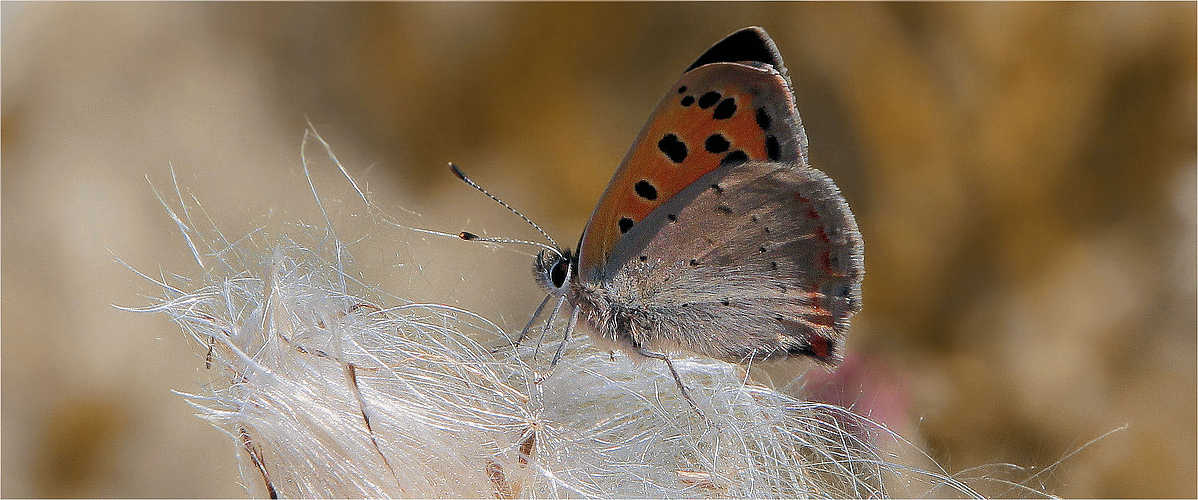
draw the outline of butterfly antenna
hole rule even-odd
[[[560,251],[556,250],[559,246],[552,238],[535,223],[530,219],[500,199],[490,193],[467,177],[453,162],[449,162],[449,166],[451,170],[457,177],[504,207],[521,218],[533,227],[549,241],[553,246],[552,250],[560,255]],[[510,241],[496,241],[494,242],[514,243],[518,242],[527,243],[533,242],[524,242],[516,240]],[[476,237],[472,240],[484,241],[489,240]],[[463,239],[472,239],[462,236]]]
[[[541,243],[532,241],[504,238],[482,237],[470,232],[463,231],[458,234],[458,238],[468,241],[476,241],[492,243],[509,244],[522,244],[535,246],[546,249],[560,256],[561,252],[557,249],[548,245]]]

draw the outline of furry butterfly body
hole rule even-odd
[[[864,273],[862,240],[852,213],[832,180],[807,165],[806,139],[780,55],[769,36],[761,28],[746,28],[726,37],[703,54],[667,92],[612,179],[584,231],[576,254],[567,250],[541,251],[533,269],[549,295],[534,314],[533,321],[551,299],[558,298],[549,320],[568,302],[572,309],[566,337],[582,322],[595,339],[609,347],[667,361],[685,395],[685,389],[665,352],[688,352],[735,363],[803,356],[831,365],[839,361],[850,317],[860,310],[860,288]]]

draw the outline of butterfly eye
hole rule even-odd
[[[568,276],[569,259],[561,258],[554,265],[550,272],[550,276],[552,283],[555,288],[561,288],[564,284]]]

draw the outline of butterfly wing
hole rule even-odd
[[[751,162],[717,168],[680,192],[642,220],[614,251],[604,272],[612,277],[590,292],[606,321],[596,326],[601,334],[655,350],[679,349],[733,362],[804,355],[829,364],[837,362],[850,316],[860,310],[860,288],[864,273],[862,240],[849,207],[831,180],[820,171],[793,163]]]
[[[782,61],[771,39],[759,28],[746,28],[728,36],[699,57],[662,99],[618,169],[600,200],[581,238],[578,265],[580,280],[600,282],[610,277],[602,274],[613,251],[633,228],[649,214],[699,178],[726,164],[749,160],[780,161],[806,166],[806,139]]]

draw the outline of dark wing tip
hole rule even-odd
[[[803,356],[811,358],[815,360],[824,366],[833,367],[839,364],[843,359],[841,343],[835,340],[822,337],[817,334],[811,337],[806,343],[789,346],[787,350],[788,354],[794,356]]]
[[[781,72],[783,68],[783,62],[775,44],[763,28],[752,26],[734,32],[715,44],[700,56],[686,71],[688,72],[702,65],[723,62],[757,62],[771,65],[775,67]]]

